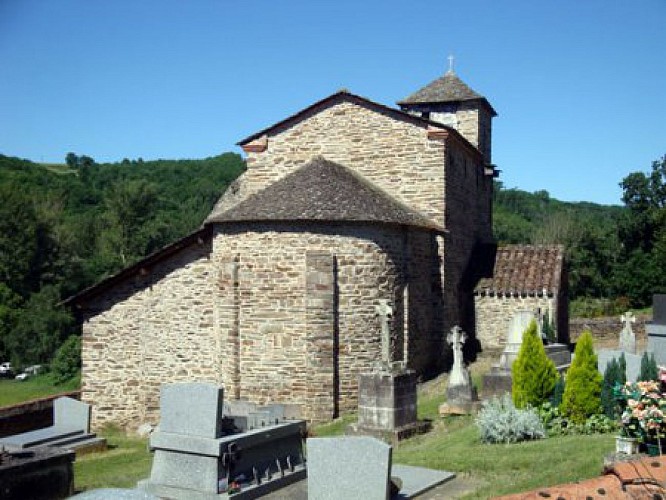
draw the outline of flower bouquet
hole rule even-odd
[[[647,444],[660,444],[660,439],[666,435],[666,395],[661,392],[660,381],[642,381],[637,383],[628,382],[617,389],[618,399],[624,406],[621,416],[621,436],[627,438],[635,438]],[[658,451],[661,455],[661,447]]]

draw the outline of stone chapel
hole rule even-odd
[[[356,409],[358,375],[371,369],[381,352],[380,319],[375,311],[381,299],[391,303],[391,360],[401,360],[425,378],[443,370],[446,333],[456,324],[474,333],[474,289],[480,278],[491,275],[496,248],[492,236],[492,181],[497,172],[491,161],[492,118],[497,114],[487,99],[467,86],[452,70],[398,103],[399,109],[341,90],[240,141],[248,169],[224,193],[200,229],[70,299],[82,322],[82,400],[92,404],[94,426],[112,422],[128,429],[158,419],[160,385],[165,382],[208,381],[223,385],[226,398],[298,404],[302,417],[320,422]]]

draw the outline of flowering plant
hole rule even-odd
[[[617,398],[624,407],[621,416],[621,434],[626,437],[640,438],[647,442],[666,435],[666,394],[662,393],[660,383],[656,381],[642,381],[634,383],[628,382],[621,386],[616,387]]]

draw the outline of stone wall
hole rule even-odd
[[[396,119],[350,101],[340,98],[325,109],[306,114],[296,123],[272,132],[267,139],[267,148],[262,152],[249,152],[247,160],[247,170],[232,191],[225,196],[218,208],[225,209],[303,166],[314,157],[321,156],[355,170],[394,197],[430,217],[441,225],[444,220],[444,142],[428,139],[427,126]]]
[[[201,244],[195,243],[143,273],[131,278],[101,294],[83,311],[82,342],[82,401],[92,405],[92,425],[95,429],[112,422],[122,427],[135,428],[143,422],[158,423],[159,390],[161,383],[192,380],[218,382],[221,378],[218,340],[214,334],[213,286],[215,274],[212,269],[210,258],[210,242]]]
[[[557,324],[557,302],[555,297],[541,295],[533,296],[476,295],[475,300],[476,330],[477,336],[483,350],[503,349],[505,347],[509,324],[514,313],[519,310],[534,310],[541,309],[542,312],[548,311],[553,324]]]
[[[445,318],[444,331],[448,331],[455,325],[459,325],[472,336],[475,332],[474,317],[467,312],[471,309],[473,282],[466,282],[466,278],[474,267],[487,267],[480,263],[470,261],[475,244],[492,241],[491,215],[492,177],[484,175],[480,157],[469,155],[462,147],[450,147],[447,153],[447,160],[445,186],[445,226],[449,231],[445,236],[443,260]]]
[[[392,359],[402,359],[407,351],[409,365],[420,372],[433,371],[442,351],[438,324],[437,301],[433,299],[433,288],[437,287],[439,265],[436,246],[428,233],[388,227],[307,225],[303,227],[279,224],[246,224],[220,228],[215,236],[214,259],[221,267],[233,254],[238,266],[234,306],[230,306],[232,297],[226,288],[216,308],[226,313],[218,316],[221,342],[229,354],[235,349],[239,350],[240,369],[236,380],[228,370],[223,371],[224,386],[242,398],[261,403],[281,401],[302,405],[303,415],[312,420],[326,420],[356,407],[359,374],[372,368],[381,355],[380,324],[375,310],[380,298],[389,299],[394,306],[394,319],[392,323]],[[238,323],[228,323],[238,316]]]

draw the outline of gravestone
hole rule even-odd
[[[392,441],[402,439],[419,432],[425,432],[429,427],[429,422],[417,422],[417,376],[415,371],[406,369],[404,361],[393,362],[391,358],[390,339],[390,323],[393,317],[392,308],[387,300],[381,300],[376,310],[381,326],[381,359],[376,363],[372,372],[360,374],[358,396],[358,422],[347,427],[347,434],[371,435]]]
[[[446,392],[447,400],[444,404],[440,405],[439,410],[440,415],[460,414],[461,415],[475,412],[478,408],[479,404],[477,392],[471,380],[470,374],[464,363],[462,347],[467,337],[460,327],[455,326],[447,336],[447,342],[452,346],[453,354],[453,365],[449,375],[449,379]]]
[[[505,348],[502,353],[498,364],[492,366],[490,372],[484,375],[483,379],[484,395],[486,396],[510,393],[512,389],[512,383],[511,368],[518,355],[524,334],[532,320],[536,321],[539,328],[541,324],[537,314],[531,310],[518,310],[513,315],[507,330],[507,340]],[[548,357],[554,364],[559,373],[565,372],[571,364],[571,353],[568,345],[558,343],[544,344],[544,349]],[[544,334],[539,330],[538,335],[544,340]]]
[[[631,325],[637,320],[631,311],[627,311],[625,314],[621,315],[621,320],[624,324],[622,331],[621,330],[618,349],[627,353],[636,354],[636,338]]]
[[[648,337],[648,350],[653,352],[658,365],[662,366],[666,365],[666,295],[662,294],[655,294],[653,297],[653,319],[651,323],[646,324],[646,330]]]
[[[102,450],[106,448],[106,440],[98,437],[94,433],[90,433],[90,425],[91,405],[66,397],[61,397],[54,400],[53,405],[53,426],[0,438],[0,445],[10,450],[17,450],[33,448],[39,446],[54,446],[74,450],[78,452]]]
[[[636,320],[632,312],[628,311],[619,317],[623,326],[619,336],[618,349],[599,349],[597,352],[598,364],[598,368],[601,374],[604,374],[607,366],[613,359],[618,360],[623,354],[626,362],[626,377],[627,381],[636,381],[640,373],[642,354],[637,354],[636,343],[636,338],[631,326]],[[650,348],[648,343],[648,352],[650,352]]]
[[[308,455],[308,500],[356,499],[371,500],[388,500],[390,490],[390,476],[392,456],[392,446],[371,437],[343,437],[341,438],[310,438],[307,443]]]
[[[151,434],[150,445],[155,452],[150,478],[139,482],[140,488],[156,496],[175,499],[206,498],[255,498],[303,478],[306,473],[301,439],[305,432],[305,421],[275,422],[283,412],[275,404],[263,410],[249,403],[238,403],[234,408],[244,413],[245,423],[254,412],[258,427],[240,432],[236,429],[234,416],[223,417],[223,389],[212,384],[200,383],[181,383],[162,385],[160,406],[161,420],[158,429]]]

